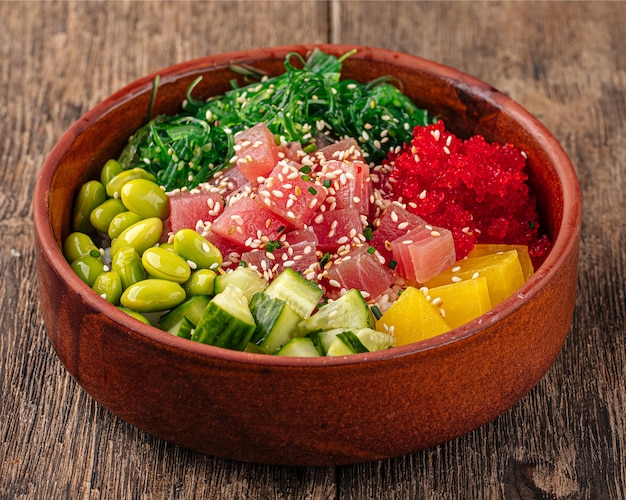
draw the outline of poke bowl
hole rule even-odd
[[[414,56],[375,48],[338,45],[296,45],[214,55],[172,66],[128,85],[87,112],[60,139],[46,159],[37,182],[34,203],[35,246],[40,299],[47,335],[61,362],[80,387],[111,412],[145,432],[172,443],[218,457],[258,463],[303,466],[352,464],[400,456],[452,440],[489,422],[518,402],[543,378],[561,350],[570,327],[575,303],[582,203],[577,178],[568,157],[550,132],[526,110],[493,87],[457,70]],[[364,83],[388,77],[414,104],[445,123],[445,128],[461,138],[481,136],[488,143],[512,144],[523,152],[527,182],[535,198],[540,229],[551,244],[539,263],[514,292],[477,317],[444,332],[380,350],[365,349],[349,354],[340,351],[334,356],[278,356],[252,349],[231,349],[184,338],[137,319],[96,293],[78,274],[64,254],[64,244],[75,228],[75,204],[81,188],[92,179],[100,179],[103,165],[122,154],[130,140],[153,116],[176,115],[183,101],[200,102],[231,90],[233,79],[243,84],[253,71],[271,76],[284,73],[286,60],[298,53],[302,61],[317,49],[341,59],[341,78]],[[208,323],[218,337],[226,326],[215,327],[214,315]]]

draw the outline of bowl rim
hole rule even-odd
[[[34,218],[35,234],[43,255],[57,274],[73,289],[78,291],[93,310],[108,317],[127,331],[146,342],[162,346],[200,360],[215,360],[266,367],[271,366],[316,368],[327,366],[361,364],[367,361],[382,362],[406,356],[423,353],[461,341],[477,335],[496,322],[512,314],[543,289],[574,249],[580,229],[582,215],[580,186],[572,163],[556,139],[536,117],[508,96],[484,82],[457,69],[412,54],[361,45],[335,44],[301,44],[276,46],[208,55],[166,67],[135,80],[101,101],[85,113],[64,132],[46,157],[37,178],[34,194]],[[160,78],[161,85],[192,74],[226,66],[235,61],[257,60],[267,57],[283,57],[290,52],[305,54],[315,48],[340,56],[356,48],[350,59],[364,59],[412,68],[471,90],[499,109],[506,106],[507,114],[527,130],[543,149],[553,165],[562,187],[563,203],[562,221],[557,236],[552,242],[552,247],[544,262],[517,292],[482,316],[446,333],[418,342],[381,351],[344,356],[311,358],[285,357],[231,350],[189,341],[140,322],[101,298],[73,272],[57,244],[49,223],[49,188],[58,162],[82,132],[94,122],[110,113],[126,101],[151,90],[156,76]]]

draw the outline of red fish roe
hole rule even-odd
[[[525,171],[526,159],[520,150],[509,144],[488,144],[482,136],[476,136],[464,141],[446,130],[442,120],[432,125],[414,127],[412,140],[398,152],[390,154],[385,164],[393,168],[389,181],[395,197],[406,203],[409,210],[432,224],[449,228],[453,234],[457,258],[463,258],[471,251],[475,243],[502,243],[527,245],[535,266],[543,261],[549,250],[550,244],[546,236],[540,236],[535,198],[529,188]]]

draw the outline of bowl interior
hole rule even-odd
[[[567,204],[564,193],[576,202],[579,196],[576,178],[568,159],[556,141],[537,120],[509,98],[486,84],[456,70],[414,56],[362,47],[355,54],[344,61],[342,77],[365,81],[388,75],[394,76],[405,93],[415,102],[444,120],[448,128],[461,137],[480,134],[490,141],[511,142],[528,154],[529,181],[537,196],[541,225],[555,246],[544,264],[547,273],[567,244],[558,238],[565,217],[573,227],[579,223],[579,203]],[[75,194],[82,183],[98,176],[99,169],[110,158],[117,157],[131,134],[147,121],[156,73],[139,80],[106,99],[80,119],[62,138],[47,158],[38,185],[40,192],[36,197],[35,221],[43,246],[61,248],[62,241],[70,233],[70,213]],[[295,46],[210,56],[168,68],[158,73],[160,79],[151,115],[178,113],[188,88],[199,75],[204,76],[193,92],[194,98],[204,98],[222,93],[231,88],[231,80],[236,77],[243,82],[229,67],[233,63],[250,65],[271,75],[283,72],[285,55],[294,50],[304,55],[313,47]],[[51,258],[61,273],[67,274],[69,267],[58,250]],[[423,342],[423,348],[430,348],[451,341],[448,334]],[[320,47],[326,51],[340,56],[354,47],[330,45]],[[473,322],[462,328],[468,335],[485,327]],[[499,309],[521,306],[513,300],[500,304]],[[533,288],[532,279],[525,288]],[[47,227],[53,232],[47,235]]]

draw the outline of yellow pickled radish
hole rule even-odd
[[[491,309],[491,303],[487,281],[484,276],[479,276],[478,278],[465,280],[459,282],[432,288],[427,291],[431,304],[445,311],[445,319],[451,328],[456,328],[478,317],[487,312]]]
[[[518,256],[525,281],[528,280],[534,273],[534,269],[527,245],[493,244],[476,244],[468,256],[471,258],[494,254],[511,250],[517,250]]]
[[[510,251],[459,260],[452,266],[427,282],[424,286],[431,288],[471,279],[481,276],[486,277],[492,308],[497,305],[517,291],[524,283],[524,278],[517,251],[511,249]]]
[[[396,345],[400,346],[427,339],[449,331],[451,327],[442,316],[440,310],[429,302],[423,292],[414,287],[408,287],[392,305],[379,319],[376,324],[376,329],[382,332],[393,334],[396,338]]]

